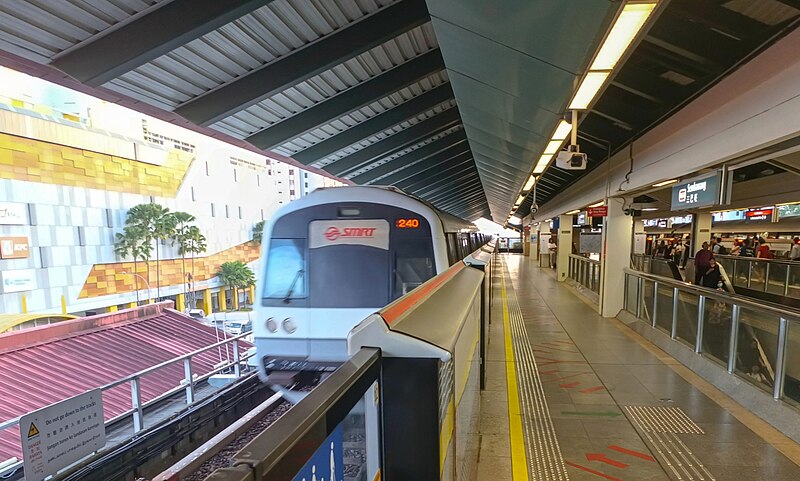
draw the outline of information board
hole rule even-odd
[[[580,233],[580,253],[602,253],[602,233]]]
[[[103,447],[106,441],[102,404],[102,390],[96,389],[38,410],[21,417],[19,423],[25,475],[26,481],[40,481]]]
[[[672,189],[672,196],[671,209],[674,211],[685,209],[705,207],[716,205],[719,203],[721,185],[719,172],[695,178],[689,181],[677,184]]]

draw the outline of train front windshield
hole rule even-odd
[[[435,264],[430,229],[428,222],[403,209],[368,204],[359,206],[358,211],[368,215],[370,210],[381,210],[384,218],[334,219],[320,219],[320,210],[329,210],[332,206],[317,206],[294,213],[276,222],[268,251],[262,304],[266,306],[338,308],[382,307],[415,288],[435,275]],[[299,226],[304,220],[305,232],[301,232]],[[394,211],[394,215],[385,215],[387,210]]]

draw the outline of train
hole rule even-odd
[[[393,187],[371,186],[341,186],[319,189],[281,208],[265,225],[262,239],[261,274],[257,284],[253,332],[261,375],[266,380],[271,372],[305,370],[310,365],[322,366],[347,360],[347,335],[357,323],[463,259],[491,239],[480,233],[473,223],[442,211],[422,200]]]

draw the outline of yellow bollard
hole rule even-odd
[[[62,314],[67,314],[67,306],[66,299],[65,295],[61,295],[61,308]]]
[[[118,311],[118,307],[117,305],[113,305],[108,307],[107,312],[116,312]]]
[[[23,294],[21,294],[21,313],[23,313],[24,314],[28,312],[27,309],[27,300],[25,295]]]
[[[203,309],[206,315],[210,314],[212,311],[212,300],[211,293],[210,289],[205,289],[203,292]]]
[[[176,310],[183,312],[185,309],[185,299],[184,294],[180,293],[176,295]]]

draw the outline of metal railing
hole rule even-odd
[[[697,353],[724,365],[729,373],[746,380],[771,393],[776,400],[800,402],[800,311],[751,299],[747,297],[706,288],[625,268],[624,309],[653,327],[665,331],[673,339],[688,344]]]
[[[539,267],[552,268],[555,266],[556,253],[548,250],[547,252],[541,252],[539,255]]]
[[[767,259],[740,256],[718,255],[716,257],[729,274],[734,287],[738,287],[800,299],[800,262],[787,260]]]
[[[131,409],[124,412],[106,421],[107,426],[129,416],[132,418],[134,434],[144,429],[144,409],[182,391],[185,393],[185,403],[187,407],[201,399],[195,397],[195,390],[199,383],[208,379],[217,374],[231,370],[237,379],[242,376],[242,364],[254,354],[240,352],[239,342],[251,333],[245,333],[240,335],[228,338],[203,348],[161,363],[117,380],[100,387],[102,393],[126,384],[130,386],[131,398]],[[146,402],[142,402],[141,380],[148,375],[178,363],[182,363],[184,370],[184,376],[179,385],[153,399]],[[214,366],[212,370],[200,376],[193,375],[192,359],[210,351],[216,351],[220,353],[220,362]],[[0,423],[0,431],[19,425],[20,416]]]
[[[593,260],[579,255],[569,254],[569,277],[581,285],[599,294],[600,286],[600,269],[601,271],[600,261]]]

